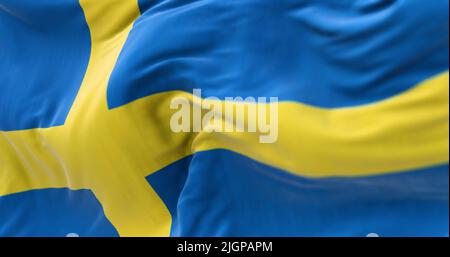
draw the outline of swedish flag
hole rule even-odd
[[[449,230],[449,58],[449,0],[232,0],[226,1],[204,0],[0,0],[0,236],[367,236],[448,236]],[[227,96],[278,97],[278,139],[269,145],[258,142],[259,132],[196,132],[174,133],[169,126],[174,110],[169,108],[171,99],[182,96],[193,101],[192,91],[200,88],[204,97],[216,97],[224,104]]]

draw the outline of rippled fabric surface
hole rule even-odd
[[[448,144],[449,114],[448,35],[449,2],[445,0],[236,0],[224,1],[202,0],[40,0],[0,0],[0,236],[365,236],[370,233],[386,236],[448,236],[449,226]],[[279,97],[278,140],[270,145],[258,142],[258,132],[231,133],[206,131],[175,133],[168,126],[174,110],[170,109],[170,99],[181,96],[192,98],[192,89],[202,89],[202,97],[215,96],[225,103],[225,97]]]

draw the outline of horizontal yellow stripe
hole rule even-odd
[[[165,138],[174,138],[164,144],[175,143],[180,154],[219,148],[228,149],[250,157],[256,160],[303,176],[314,177],[341,176],[364,176],[409,170],[448,162],[448,136],[449,74],[445,72],[418,85],[407,92],[380,102],[357,107],[334,109],[323,109],[292,102],[280,102],[279,107],[279,139],[273,144],[259,144],[260,133],[247,133],[205,132],[195,133],[175,134],[169,129],[169,120],[174,111],[167,110],[170,100],[176,97],[186,97],[193,103],[193,95],[178,91],[162,93],[138,100],[127,106],[118,109],[124,115],[131,107],[136,114],[141,111],[156,110],[157,117],[154,121],[160,126],[156,133]]]
[[[193,152],[217,148],[225,148],[242,154],[262,162],[303,176],[314,177],[339,176],[363,176],[408,170],[447,162],[449,157],[449,74],[445,73],[422,83],[411,90],[389,99],[365,106],[328,110],[291,102],[279,103],[279,138],[275,144],[260,144],[258,133],[210,133],[202,132],[196,136],[192,146]]]
[[[173,91],[146,97],[119,108],[104,112],[91,111],[69,126],[0,133],[0,143],[3,181],[10,181],[0,188],[2,195],[36,188],[57,187],[85,188],[89,184],[85,177],[77,174],[83,170],[90,170],[93,166],[98,174],[103,169],[111,169],[115,167],[103,168],[99,163],[105,162],[104,166],[111,166],[114,160],[120,160],[143,177],[165,166],[178,159],[198,151],[220,148],[228,149],[243,154],[261,162],[304,176],[316,177],[333,176],[361,176],[401,171],[448,162],[448,72],[420,84],[409,91],[387,100],[364,106],[331,110],[320,109],[296,103],[286,102],[279,103],[279,138],[275,144],[260,144],[258,133],[206,133],[175,133],[170,130],[169,121],[174,111],[169,108],[171,98],[182,96],[192,100],[192,95],[184,92]]]

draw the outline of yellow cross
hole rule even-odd
[[[174,112],[169,109],[171,97],[183,95],[192,99],[190,94],[176,91],[158,94],[140,99],[118,108],[107,110],[106,91],[109,77],[134,21],[139,15],[137,0],[80,0],[91,34],[92,46],[89,64],[82,84],[64,125],[50,128],[5,132],[0,132],[0,196],[34,189],[53,188],[90,189],[101,203],[106,216],[122,236],[169,236],[171,216],[167,209],[144,177],[183,157],[199,151],[223,147],[260,161],[305,176],[315,177],[332,176],[359,176],[399,171],[448,162],[448,72],[426,81],[406,93],[378,103],[361,107],[327,110],[295,103],[281,103],[279,109],[279,138],[277,143],[268,145],[259,144],[259,135],[255,133],[171,133],[169,125],[170,116]],[[433,104],[422,104],[425,100]]]
[[[0,140],[3,171],[1,175],[7,186],[1,188],[1,194],[23,191],[38,188],[68,187],[72,189],[90,188],[102,205],[106,215],[122,236],[146,235],[165,236],[169,234],[170,226],[170,215],[166,208],[147,182],[144,176],[177,159],[180,155],[166,155],[155,158],[156,148],[165,147],[165,139],[155,138],[153,133],[157,133],[157,124],[153,124],[151,117],[157,111],[150,106],[144,107],[146,112],[133,113],[133,109],[142,107],[134,106],[108,111],[106,101],[106,89],[109,76],[134,21],[139,14],[137,1],[109,0],[81,0],[81,4],[91,33],[92,46],[91,55],[86,74],[76,99],[63,126],[4,133]],[[167,152],[177,153],[168,147]],[[87,156],[90,161],[79,157]],[[131,163],[127,156],[133,156]]]

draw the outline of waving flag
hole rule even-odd
[[[420,0],[166,0],[0,0],[0,236],[365,236],[369,234],[383,236],[448,236],[449,228],[449,52],[449,0],[424,1]],[[198,131],[174,131],[170,124],[177,110],[170,107],[174,98],[185,99],[195,112],[195,102],[227,104],[227,97],[276,98],[276,137],[273,142],[260,143],[261,131],[207,131],[202,125]],[[261,115],[253,120],[247,115],[241,121],[246,127],[266,116]],[[275,104],[254,102],[255,110]],[[230,117],[226,115],[220,120],[230,125]],[[195,95],[196,88],[202,91],[200,96]]]

